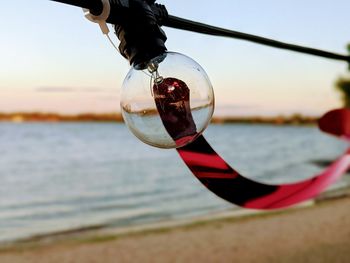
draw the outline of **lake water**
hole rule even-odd
[[[0,123],[0,241],[10,240],[42,234],[98,225],[120,227],[203,215],[236,207],[217,197],[203,187],[184,165],[175,150],[165,150],[153,148],[138,141],[123,124],[74,123],[45,124],[26,123],[22,124]],[[245,175],[260,181],[270,183],[292,182],[315,175],[323,169],[314,163],[321,160],[332,160],[345,150],[344,142],[319,132],[316,127],[305,127],[258,125],[211,125],[204,135],[217,151],[234,167]]]

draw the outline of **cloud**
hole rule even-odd
[[[223,110],[227,110],[244,109],[258,109],[262,107],[261,105],[255,104],[219,104],[215,107]]]
[[[38,87],[34,89],[36,92],[43,93],[68,93],[72,92],[79,93],[116,93],[117,90],[115,89],[110,88],[90,87],[67,87],[49,86],[45,86],[43,87]]]
[[[75,90],[74,88],[64,87],[37,87],[39,88],[35,88],[36,93],[37,92],[41,92],[45,93],[47,92],[51,92],[58,93],[56,92],[63,93],[70,92],[74,92]]]

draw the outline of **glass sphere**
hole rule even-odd
[[[206,73],[200,65],[190,58],[182,54],[171,52],[167,52],[153,59],[147,64],[145,69],[138,69],[134,67],[128,72],[121,89],[121,110],[125,123],[135,136],[147,144],[161,148],[175,148],[184,146],[193,141],[203,132],[210,122],[214,109],[214,95],[211,83]]]

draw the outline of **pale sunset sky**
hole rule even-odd
[[[120,87],[129,67],[128,62],[121,57],[101,33],[98,26],[86,20],[81,9],[47,0],[38,1],[19,0],[15,1],[3,1],[1,6],[0,77],[0,112],[27,111],[58,112],[62,113],[99,112],[119,112],[119,99]],[[271,115],[299,113],[317,115],[340,105],[339,95],[334,88],[334,82],[341,75],[347,75],[347,67],[346,63],[261,46],[244,41],[203,35],[171,29],[164,27],[168,37],[167,46],[169,50],[183,53],[195,59],[207,72],[213,84],[217,106],[215,114],[220,115]],[[350,0],[287,0],[283,1],[273,0],[233,0],[207,1],[163,0],[158,2],[165,4],[170,14],[187,18],[218,26],[336,52],[346,54],[346,45],[350,40]],[[111,28],[110,35],[114,41],[118,42]]]

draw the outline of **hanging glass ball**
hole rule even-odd
[[[203,132],[210,122],[214,109],[214,95],[211,83],[206,73],[200,65],[190,58],[182,54],[171,52],[167,52],[151,60],[144,69],[131,68],[126,77],[122,86],[121,93],[121,108],[123,117],[126,124],[135,136],[147,144],[161,148],[175,148],[184,146],[193,141]]]

